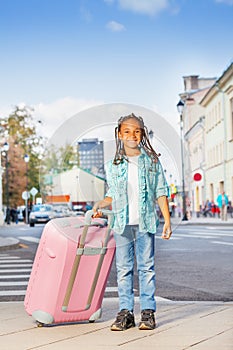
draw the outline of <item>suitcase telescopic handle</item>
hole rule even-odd
[[[102,209],[97,211],[100,212],[104,215],[106,215],[108,218],[108,226],[111,226],[113,221],[113,212],[110,210],[106,209]],[[92,210],[88,210],[85,215],[85,225],[90,225],[92,220],[92,215],[93,217],[94,211]]]
[[[80,262],[81,259],[81,255],[76,255],[72,269],[66,292],[65,297],[63,303],[62,309],[64,312],[67,311],[68,305],[71,295],[76,276]],[[83,230],[83,232],[81,236],[80,241],[77,247],[78,248],[84,248],[85,241],[88,229],[88,228],[91,224],[92,216],[94,214],[94,210],[90,210],[86,212],[85,217],[85,224]],[[107,240],[105,238],[105,244],[107,244],[107,241],[109,239],[109,235],[111,230],[113,217],[113,213],[109,210],[100,210],[103,214],[108,216],[108,217]]]
[[[100,254],[100,255],[96,270],[92,284],[89,294],[86,306],[86,310],[90,308],[94,294],[95,290],[98,280],[102,266],[104,258],[104,254]],[[112,226],[113,218],[113,212],[109,210],[108,210],[103,209],[99,210],[103,215],[107,215],[108,217],[108,225],[104,239],[103,243],[103,247],[106,248],[109,240]]]

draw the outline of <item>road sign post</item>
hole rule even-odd
[[[38,190],[34,187],[33,186],[31,190],[30,191],[31,196],[32,194],[33,200],[33,204],[35,204],[35,197],[38,192]]]
[[[30,192],[26,191],[25,190],[22,194],[22,199],[26,200],[25,201],[25,215],[26,213],[25,218],[25,222],[28,223],[28,200],[30,197]]]

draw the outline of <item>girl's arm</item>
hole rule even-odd
[[[169,239],[172,233],[169,209],[168,200],[166,196],[159,196],[157,200],[163,216],[165,222],[163,227],[162,238],[165,239]]]

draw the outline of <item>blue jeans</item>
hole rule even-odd
[[[126,309],[133,311],[134,307],[134,293],[133,289],[134,269],[134,254],[135,252],[136,258],[139,282],[140,310],[149,309],[156,311],[155,290],[155,263],[154,259],[155,243],[154,234],[148,233],[141,233],[138,229],[138,225],[127,225],[122,235],[116,234],[115,232],[114,236],[116,243],[116,261],[119,302],[119,310]]]

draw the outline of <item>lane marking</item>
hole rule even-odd
[[[118,287],[110,286],[108,287],[106,287],[105,292],[118,292]],[[137,291],[137,289],[132,289],[135,291]]]
[[[233,243],[229,242],[215,241],[211,241],[211,243],[217,244],[228,245],[233,246]]]
[[[28,282],[26,281],[21,281],[23,282],[17,281],[19,282],[0,282],[0,287],[4,287],[15,286],[27,286],[28,284]]]
[[[40,238],[29,236],[19,236],[19,239],[23,239],[22,240],[31,242],[35,243],[39,243],[40,242]]]
[[[0,265],[1,268],[15,267],[19,267],[17,268],[22,267],[32,267],[32,263],[30,264],[6,264]]]
[[[28,279],[30,277],[30,273],[29,275],[24,274],[26,275],[6,275],[0,276],[0,280],[11,279],[19,279],[23,278]]]
[[[189,238],[197,238],[201,239],[200,238],[210,239],[214,238],[211,236],[207,236],[209,235],[202,234],[202,236],[197,234],[196,235],[194,234],[186,234],[174,233],[174,235],[176,235],[180,237]]]
[[[6,272],[10,273],[25,272],[31,272],[31,268],[29,269],[6,269],[8,270],[4,269],[0,269],[0,273],[6,273]]]
[[[26,294],[26,290],[12,290],[10,291],[0,291],[0,296],[4,296],[2,297],[9,296],[24,296]]]
[[[177,234],[173,233],[170,239],[171,240],[179,240],[183,238],[180,237],[176,237],[175,235]],[[156,239],[160,239],[162,240],[164,239],[160,236],[157,236]]]
[[[5,266],[1,263],[11,263],[13,264],[17,262],[18,263],[22,263],[20,262],[25,263],[32,263],[33,261],[29,259],[22,259],[18,258],[18,260],[12,260],[14,261],[6,260],[1,260],[0,262],[0,266]]]

